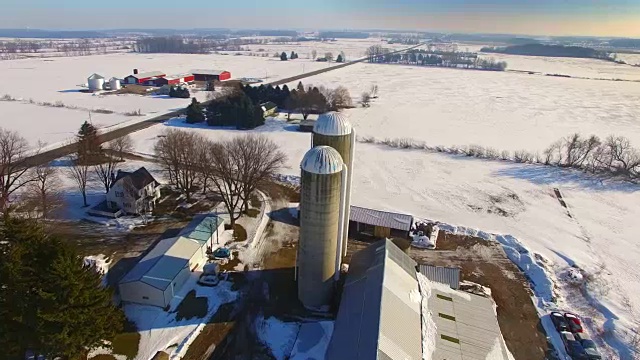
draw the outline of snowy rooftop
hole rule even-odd
[[[405,231],[409,231],[413,223],[413,215],[395,213],[377,210],[354,206],[350,206],[350,220],[366,224],[391,228]]]
[[[313,132],[317,134],[331,136],[338,136],[347,135],[352,133],[352,127],[347,118],[345,114],[338,112],[328,112],[320,115],[316,121],[314,127]]]
[[[343,167],[343,160],[339,153],[335,149],[328,146],[318,146],[308,150],[300,164],[301,169],[307,172],[318,174],[333,174],[342,171]]]
[[[416,271],[416,263],[389,240],[381,240],[358,252],[352,258],[332,336],[327,352],[327,358],[340,360],[379,359],[431,359],[435,360],[456,359],[474,359],[509,360],[513,358],[507,349],[498,324],[493,301],[487,298],[452,289],[447,285],[429,281],[425,276]],[[362,317],[365,312],[368,316]]]

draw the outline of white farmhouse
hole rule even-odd
[[[106,196],[108,209],[119,209],[128,214],[137,214],[150,212],[154,209],[156,202],[161,197],[159,184],[149,172],[143,166],[134,172],[125,172],[119,170],[109,191]]]

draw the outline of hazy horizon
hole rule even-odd
[[[253,0],[237,0],[212,4],[203,0],[194,0],[183,6],[164,0],[137,0],[134,5],[124,0],[113,0],[106,4],[96,5],[78,0],[33,0],[28,2],[13,0],[5,0],[0,17],[2,28],[67,29],[147,29],[158,28],[181,29],[213,28],[326,29],[382,29],[408,31],[422,31],[554,36],[595,36],[640,37],[640,1],[622,0],[612,0],[605,3],[597,0],[565,0],[560,3],[554,0],[494,0],[490,2],[463,0],[433,1],[401,0],[354,0],[348,1],[328,0],[317,3],[296,2],[292,0],[274,0],[268,4]]]

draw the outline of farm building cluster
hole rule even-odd
[[[88,77],[87,84],[89,91],[113,90],[118,90],[124,85],[136,85],[154,87],[159,87],[167,85],[177,85],[190,84],[196,82],[217,82],[231,79],[231,72],[224,70],[202,69],[193,69],[186,73],[169,75],[161,71],[151,71],[141,72],[137,69],[133,69],[133,73],[121,79],[114,77],[108,80],[102,75],[95,73]]]

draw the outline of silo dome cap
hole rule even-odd
[[[343,167],[343,160],[338,151],[331,147],[327,146],[317,146],[307,151],[300,164],[301,169],[307,172],[317,174],[333,174],[342,171]]]
[[[338,112],[328,112],[320,115],[314,125],[313,132],[317,134],[331,136],[337,136],[348,135],[352,133],[352,127],[345,114]]]

